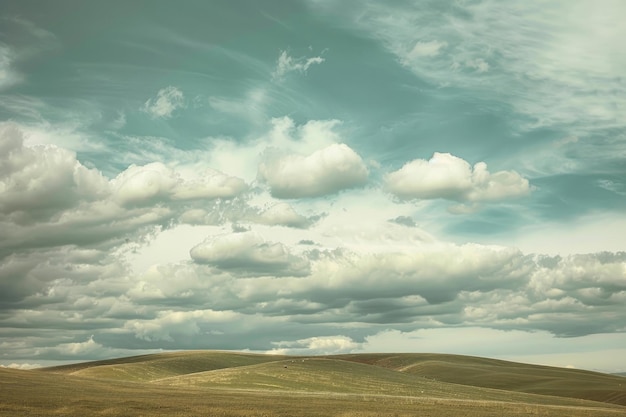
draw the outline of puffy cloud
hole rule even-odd
[[[156,231],[176,223],[182,214],[204,206],[206,216],[212,217],[218,223],[225,221],[219,201],[232,199],[248,188],[242,180],[211,170],[183,177],[181,173],[161,163],[130,167],[110,181],[98,171],[86,167],[77,160],[75,153],[50,145],[26,146],[23,129],[16,124],[4,123],[0,125],[0,248],[0,310],[13,306],[34,306],[54,300],[61,302],[71,295],[73,285],[89,284],[115,276],[125,276],[127,271],[119,258],[124,252],[140,245]],[[288,219],[285,213],[282,218],[295,224],[296,218]]]
[[[368,175],[368,170],[365,164],[358,154],[345,144],[334,144],[306,156],[281,154],[274,151],[269,151],[264,154],[263,161],[259,164],[258,177],[269,185],[273,196],[279,198],[292,198],[317,197],[338,192],[344,189],[360,186],[366,183]]]
[[[193,225],[215,225],[229,222],[233,225],[238,225],[241,227],[246,227],[250,224],[256,224],[272,226],[284,226],[299,229],[307,229],[323,216],[319,215],[306,217],[300,214],[289,204],[283,202],[272,204],[268,207],[259,207],[252,204],[248,201],[234,199],[232,200],[218,200],[214,206],[208,209],[196,208],[190,209],[186,211],[180,216],[180,222]]]
[[[48,220],[64,210],[77,205],[83,201],[93,201],[108,194],[108,182],[98,171],[86,168],[77,161],[75,153],[53,146],[42,146],[28,147],[24,146],[24,135],[16,125],[2,124],[0,128],[0,216],[9,216],[15,221],[23,224],[37,221]]]
[[[292,341],[284,341],[272,343],[277,346],[266,353],[281,355],[325,355],[349,353],[357,349],[361,345],[354,341],[349,337],[338,335],[334,336],[313,337]]]
[[[178,109],[184,107],[184,96],[181,90],[173,86],[169,86],[158,91],[156,98],[147,100],[142,108],[146,112],[155,118],[167,118],[171,117],[173,112]]]
[[[64,355],[73,356],[88,356],[95,351],[104,348],[100,343],[95,342],[92,335],[87,341],[83,342],[78,342],[66,343],[58,345],[57,348],[60,353]]]
[[[35,369],[40,367],[42,366],[41,364],[21,363],[11,363],[7,365],[4,365],[0,364],[0,368],[21,369],[27,370],[31,369]]]
[[[209,309],[207,310],[198,310],[181,312],[172,310],[160,312],[156,318],[152,320],[135,320],[129,321],[125,324],[125,328],[133,332],[135,336],[141,339],[149,341],[172,341],[176,338],[187,338],[198,335],[201,332],[200,325],[205,324],[231,322],[238,318],[242,317],[237,313],[226,311],[214,311]]]
[[[312,219],[307,218],[297,213],[288,203],[277,203],[260,213],[258,222],[270,225],[281,225],[298,228],[306,228],[312,223]]]
[[[218,171],[207,171],[198,178],[185,180],[172,169],[159,162],[155,162],[142,166],[132,165],[116,177],[112,182],[115,189],[115,199],[125,206],[133,206],[151,204],[161,200],[183,200],[202,199],[231,198],[239,194],[247,189],[245,182],[238,178],[230,177]]]
[[[569,294],[588,306],[610,304],[612,299],[618,299],[626,290],[626,252],[605,253],[590,254],[561,257],[537,256],[537,267],[529,283],[530,289],[537,295],[549,291],[553,291],[555,295],[562,295]]]
[[[510,198],[522,197],[530,193],[529,181],[514,171],[499,171],[493,174],[488,171],[486,163],[480,162],[472,167],[467,161],[447,153],[435,153],[430,160],[417,159],[409,162],[398,170],[385,175],[385,184],[388,191],[400,199],[433,199],[440,198],[463,202],[483,202],[503,200]]]
[[[521,254],[515,250],[497,247],[488,247],[470,244],[461,246],[447,245],[442,247],[423,245],[418,249],[406,249],[380,253],[357,253],[343,252],[339,256],[335,253],[322,254],[312,269],[312,279],[301,284],[303,289],[313,301],[328,302],[328,296],[336,302],[342,301],[347,303],[353,300],[364,300],[372,298],[399,298],[407,296],[418,295],[432,304],[444,303],[454,300],[461,291],[476,291],[487,292],[497,288],[517,288],[524,280],[529,268]]]
[[[309,271],[309,262],[305,259],[291,254],[288,248],[282,244],[267,242],[258,234],[251,232],[246,232],[212,237],[191,249],[190,254],[194,261],[214,265],[221,269],[238,271],[247,275],[259,275],[282,276],[288,275],[299,276],[307,275]]]
[[[116,177],[113,182],[115,189],[115,198],[122,206],[131,206],[153,204],[158,201],[167,199],[173,192],[179,180],[174,174],[174,172],[161,163],[155,162],[142,167],[132,165]]]
[[[325,59],[320,56],[310,57],[311,58],[303,57],[295,58],[291,56],[286,51],[282,50],[280,55],[277,61],[276,68],[273,74],[275,78],[281,78],[287,73],[296,71],[302,73],[306,73],[309,68],[313,65],[324,63]]]

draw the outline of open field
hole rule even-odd
[[[432,380],[504,390],[584,399],[626,405],[626,380],[619,376],[581,370],[524,364],[492,359],[455,355],[431,354],[411,354],[340,355],[335,357],[373,365],[421,376]]]
[[[290,357],[207,351],[159,354],[28,371],[0,369],[0,416],[330,416],[534,416],[562,416],[575,417],[626,416],[626,406],[621,404],[626,388],[617,384],[610,388],[611,378],[624,382],[622,377],[556,368],[537,367],[487,359],[445,355],[425,355],[415,354],[345,355],[330,357]],[[594,391],[593,384],[601,384],[607,398],[603,401],[574,398],[578,388],[586,380],[590,391]],[[555,395],[541,395],[529,392],[545,386],[558,386],[559,382],[567,386]],[[464,384],[447,382],[455,366]],[[496,372],[507,375],[496,387],[486,387],[483,378],[490,378],[489,385],[497,385]],[[429,377],[419,375],[428,369]],[[474,371],[476,376],[473,384],[470,376]],[[438,361],[439,368],[432,366],[432,361]],[[548,376],[542,380],[542,369]]]

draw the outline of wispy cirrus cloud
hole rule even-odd
[[[27,61],[31,58],[39,54],[43,51],[52,49],[58,46],[56,37],[50,32],[36,25],[32,22],[26,19],[13,15],[4,15],[0,17],[0,34],[7,42],[0,41],[0,91],[16,85],[24,81],[26,75],[17,68],[20,61]]]
[[[155,98],[148,99],[141,109],[155,118],[170,118],[175,111],[185,106],[184,97],[183,92],[176,87],[171,86],[159,90]]]
[[[292,72],[306,73],[311,66],[322,64],[325,60],[322,56],[306,57],[293,57],[284,49],[280,54],[276,64],[276,68],[273,74],[274,78],[279,79]]]
[[[396,3],[374,1],[358,4],[357,9],[323,1],[312,0],[308,3],[316,10],[332,14],[342,14],[354,27],[378,40],[395,55],[400,63],[425,80],[441,86],[469,88],[507,103],[516,111],[530,118],[525,124],[525,128],[565,126],[587,133],[594,129],[624,127],[626,122],[622,109],[626,106],[626,88],[621,80],[621,68],[626,67],[626,56],[622,45],[626,30],[620,23],[626,13],[626,5],[618,0],[568,2],[561,0],[542,5],[520,1],[503,3],[496,1],[458,2],[448,7],[429,7],[428,2]]]
[[[13,51],[6,45],[0,44],[0,90],[11,86],[21,81],[22,77],[15,71],[13,66],[15,57]]]

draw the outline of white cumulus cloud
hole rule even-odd
[[[129,206],[151,204],[159,200],[182,200],[224,198],[234,197],[244,191],[247,187],[244,181],[238,178],[228,176],[218,171],[212,170],[207,170],[196,178],[185,180],[176,171],[159,162],[154,162],[143,166],[132,165],[120,174],[112,181],[115,188],[115,196],[120,205]]]
[[[257,222],[269,225],[284,225],[289,227],[302,228],[306,228],[311,222],[311,220],[300,214],[295,211],[292,206],[286,203],[277,203],[260,213]]]
[[[258,178],[269,185],[273,196],[279,198],[291,198],[316,197],[335,193],[342,190],[363,185],[367,182],[368,170],[362,158],[348,146],[344,144],[333,144],[306,156],[291,154],[286,155],[270,150],[263,155],[263,159],[258,168]]]
[[[313,337],[291,341],[274,342],[275,348],[267,352],[270,354],[293,355],[324,355],[348,353],[352,352],[361,346],[348,336],[335,335],[337,336],[325,336]]]
[[[430,160],[416,159],[407,163],[399,170],[389,173],[384,177],[387,190],[400,199],[433,199],[440,198],[463,202],[476,202],[495,201],[525,196],[530,193],[529,181],[514,171],[499,171],[491,174],[487,168],[487,164],[483,162],[476,163],[473,167],[466,161],[448,153],[435,153]]]
[[[259,235],[253,232],[245,232],[211,237],[202,243],[192,248],[190,252],[191,257],[198,263],[210,264],[222,269],[241,272],[245,275],[257,276],[284,276],[288,275],[299,276],[308,275],[310,266],[307,259],[291,254],[289,248],[281,243],[268,242]]]

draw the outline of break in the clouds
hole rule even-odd
[[[68,18],[69,1],[41,2],[36,14],[21,1],[5,0],[0,4],[0,354],[1,366],[25,367],[180,349],[228,349],[301,354],[388,351],[440,351],[610,371],[624,371],[614,358],[626,355],[626,254],[624,127],[624,4],[611,0],[549,3],[477,1],[445,5],[435,2],[334,2],[322,0],[214,2],[190,1],[188,9],[163,0],[146,7],[125,7],[91,2]]]

